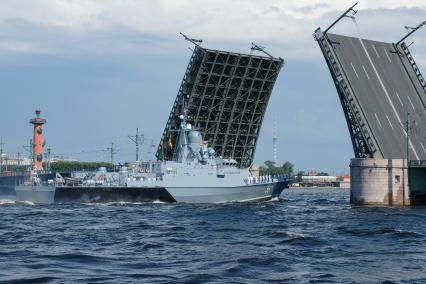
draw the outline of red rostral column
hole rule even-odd
[[[46,120],[40,117],[40,110],[36,110],[36,118],[30,119],[30,123],[34,125],[33,138],[33,144],[34,162],[34,166],[35,170],[43,170],[43,142],[42,127],[46,122]]]

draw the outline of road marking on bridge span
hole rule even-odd
[[[392,63],[391,59],[388,54],[387,50],[384,48],[383,47],[384,52],[388,59],[390,63]]]
[[[362,67],[368,79],[369,81],[370,79],[370,78],[363,64]]]
[[[352,62],[351,61],[351,65],[355,74],[358,79],[359,79],[359,77]]]
[[[360,37],[359,40],[366,55],[378,79],[381,86],[385,93],[387,99],[390,104],[393,111],[400,125],[404,125],[403,124],[397,112],[395,107],[392,102],[384,84],[367,50],[362,39]],[[410,138],[408,138],[410,146],[414,153],[418,161],[420,159],[416,151]],[[407,132],[403,128],[404,135],[407,137]],[[388,56],[389,60],[391,59]]]
[[[377,120],[380,127],[381,128],[383,128],[381,123],[376,113],[375,112],[375,116]]]
[[[402,107],[403,106],[404,106],[402,101],[398,93],[399,92],[395,92],[399,101]]]
[[[375,45],[372,45],[373,48],[378,58],[380,58],[380,56],[376,49]]]
[[[386,117],[390,126],[394,132],[394,130],[393,126],[388,116],[387,114]]]
[[[420,144],[424,152],[426,153],[426,150],[422,142],[420,142]]]
[[[408,99],[414,111],[415,111],[415,109],[411,99],[408,95],[407,97]]]

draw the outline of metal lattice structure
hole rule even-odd
[[[177,130],[180,123],[179,116],[182,112],[184,103],[189,118],[188,122],[202,130],[204,139],[222,157],[235,159],[241,167],[248,167],[252,163],[260,130],[269,99],[279,72],[284,62],[282,58],[265,57],[261,56],[206,49],[196,45],[183,79],[157,150],[156,157],[160,160],[172,160],[175,152],[175,146],[177,139]]]

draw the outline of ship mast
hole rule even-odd
[[[134,161],[139,161],[139,146],[144,143],[144,136],[143,134],[139,134],[139,131],[137,127],[136,130],[136,135],[132,136],[129,135],[128,138],[135,144],[136,148],[136,154],[135,156],[136,160]]]
[[[186,134],[188,125],[187,122],[187,111],[185,103],[185,99],[183,95],[182,100],[182,113],[179,117],[181,120],[179,132],[179,144],[177,161],[181,161],[186,160],[188,153],[187,144],[188,146],[187,136]]]

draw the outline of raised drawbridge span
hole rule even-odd
[[[397,159],[421,160],[426,160],[426,83],[416,63],[405,42],[401,41],[396,44],[329,33],[316,29],[314,36],[320,47],[331,73],[345,116],[352,141],[355,157],[369,157],[374,158]]]
[[[169,160],[173,158],[177,136],[175,129],[179,129],[180,117],[184,104],[189,117],[188,122],[194,126],[202,129],[204,138],[217,153],[225,158],[234,158],[241,167],[249,167],[253,161],[257,141],[264,116],[272,90],[280,70],[285,60],[269,56],[261,56],[228,52],[203,48],[194,42],[195,48],[186,71],[163,133],[156,155],[157,159]],[[253,44],[254,48],[258,50],[259,46]]]

